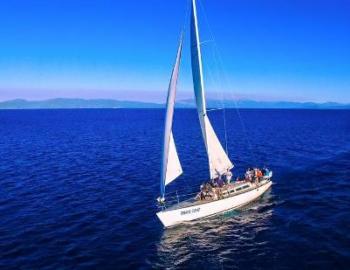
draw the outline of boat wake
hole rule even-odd
[[[241,209],[228,211],[218,216],[187,222],[178,226],[164,230],[163,234],[157,247],[157,251],[158,263],[152,267],[159,268],[181,268],[182,266],[191,267],[200,267],[197,262],[202,261],[205,268],[221,268],[224,263],[231,260],[229,255],[233,252],[238,252],[249,247],[255,240],[258,235],[269,229],[269,222],[274,213],[274,206],[280,203],[270,190],[263,195],[260,199],[247,205]],[[196,265],[192,265],[191,260],[198,256],[203,256],[204,253],[206,257],[200,260],[196,259]],[[265,245],[262,241],[259,245]],[[216,253],[218,257],[212,256]],[[250,248],[255,249],[251,246]]]

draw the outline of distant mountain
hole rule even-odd
[[[350,109],[350,104],[344,104],[332,102],[323,103],[307,102],[297,102],[279,101],[275,102],[271,101],[265,101],[243,100],[236,100],[238,101],[230,100],[210,100],[210,98],[207,102],[207,108],[236,108],[259,109]],[[190,107],[194,107],[194,100],[182,100],[178,102],[178,107],[182,107],[185,108]]]
[[[40,101],[29,101],[22,99],[8,100],[10,101],[0,102],[0,109],[62,109],[95,108],[160,108],[164,106],[162,104],[141,102],[127,101],[114,100],[108,99],[76,99],[58,98],[56,99],[52,99]]]
[[[241,108],[261,108],[282,109],[350,109],[350,104],[343,104],[332,102],[323,103],[307,102],[289,102],[285,101],[271,102],[263,102],[248,100],[241,100],[237,102],[237,106]]]
[[[132,101],[128,101],[107,99],[78,99],[59,98],[55,99],[52,99],[40,101],[29,101],[22,99],[18,99],[0,102],[0,109],[67,109],[90,108],[164,108],[164,104]],[[264,108],[269,109],[350,109],[350,104],[343,104],[331,102],[325,103],[303,102],[292,102],[282,101],[278,102],[266,101],[242,100],[235,101],[231,100],[207,100],[207,108],[237,108],[260,109]],[[194,108],[194,100],[190,99],[188,100],[181,100],[177,102],[176,107],[179,108]]]

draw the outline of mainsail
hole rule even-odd
[[[200,42],[198,27],[197,11],[196,6],[196,0],[192,0],[191,32],[191,50],[192,72],[195,96],[198,113],[203,137],[207,152],[209,164],[210,175],[211,179],[218,177],[234,167],[229,159],[222,146],[210,122],[206,112],[206,104],[204,86]]]
[[[161,179],[161,194],[164,199],[165,192],[165,186],[174,180],[182,174],[182,169],[177,152],[173,136],[172,129],[173,118],[177,84],[180,64],[182,51],[182,35],[180,41],[175,64],[173,69],[171,79],[169,85],[166,109],[165,126],[164,133],[163,154],[162,158]]]

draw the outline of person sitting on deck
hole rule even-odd
[[[257,169],[256,172],[256,176],[258,180],[262,180],[261,179],[263,175],[260,169]]]
[[[200,192],[197,196],[196,199],[202,200],[206,200],[211,199],[213,195],[213,191],[212,186],[208,183],[204,184],[203,183],[200,187]]]
[[[231,180],[233,176],[232,172],[230,170],[226,170],[228,171],[223,175],[225,184],[230,184]]]
[[[254,177],[254,169],[250,168],[246,171],[245,175],[245,179],[251,182],[255,179],[253,179]]]
[[[265,168],[264,167],[265,172],[264,176],[267,176],[265,177],[269,178],[273,175],[272,174],[269,169]]]
[[[217,180],[217,184],[219,188],[220,186],[220,188],[224,186],[225,183],[224,182],[222,178],[223,177],[219,177]]]

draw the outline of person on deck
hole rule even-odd
[[[220,176],[219,179],[218,178],[217,183],[220,188],[224,186],[224,182],[222,178]]]
[[[257,178],[260,180],[263,175],[260,169],[257,169]]]

